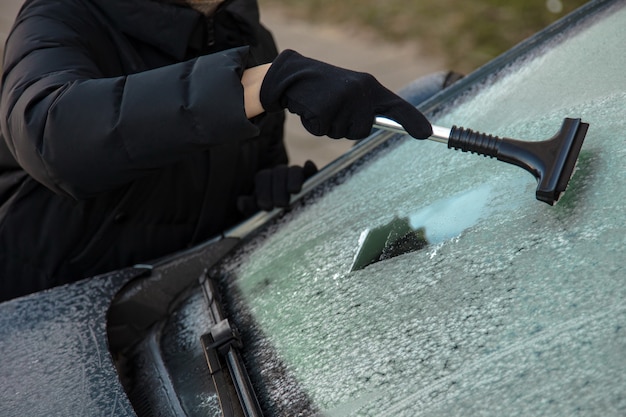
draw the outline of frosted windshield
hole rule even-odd
[[[460,125],[499,135],[528,140],[548,139],[558,130],[564,117],[578,117],[591,124],[575,174],[565,195],[554,208],[535,200],[536,180],[525,170],[490,159],[449,150],[442,144],[406,138],[359,169],[353,176],[287,217],[232,266],[235,286],[259,330],[319,413],[330,416],[579,415],[622,415],[626,406],[626,257],[626,139],[626,53],[626,8],[619,6],[602,15],[599,21],[568,34],[546,50],[506,70],[506,74],[440,113],[432,122],[442,126]],[[422,228],[428,245],[352,271],[365,231],[388,224],[395,219],[407,219],[412,228]],[[260,353],[255,366],[268,366]]]

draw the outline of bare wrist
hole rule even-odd
[[[244,107],[247,119],[257,116],[265,111],[260,100],[260,91],[263,80],[271,64],[266,64],[250,68],[244,71],[241,81],[244,91]]]

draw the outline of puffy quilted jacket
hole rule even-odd
[[[217,234],[242,219],[236,208],[237,196],[250,193],[255,171],[287,161],[282,139],[283,115],[264,115],[249,121],[245,116],[240,76],[246,67],[272,61],[277,52],[270,33],[260,25],[256,0],[226,0],[210,19],[188,8],[144,0],[30,0],[25,3],[6,42],[0,109],[1,138],[0,143],[0,300],[146,261],[182,249]]]

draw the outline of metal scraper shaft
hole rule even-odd
[[[407,134],[406,130],[398,123],[392,120],[385,117],[379,116],[375,118],[374,126],[372,127],[403,134]],[[447,144],[451,133],[451,129],[443,127],[432,125],[433,134],[427,139],[434,141]]]

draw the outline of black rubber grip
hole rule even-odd
[[[464,151],[491,157],[497,157],[500,144],[502,139],[496,136],[474,131],[470,129],[466,129],[461,127],[453,126],[451,129],[450,136],[448,142],[448,148]]]

